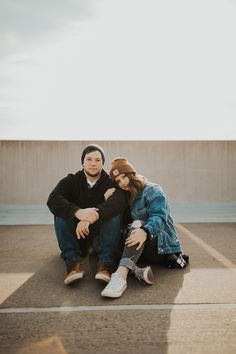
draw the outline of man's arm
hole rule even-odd
[[[47,203],[47,205],[52,213],[56,216],[66,219],[75,217],[79,220],[85,220],[93,223],[98,220],[99,217],[97,208],[88,208],[82,209],[74,203],[69,201],[73,192],[73,183],[72,176],[68,175],[68,176],[61,180],[53,190],[50,194]]]
[[[79,206],[74,203],[69,201],[70,198],[72,193],[72,185],[73,181],[72,180],[72,176],[68,175],[68,176],[62,179],[56,186],[52,191],[49,196],[47,201],[47,205],[51,212],[56,216],[66,219],[74,217],[74,216],[76,212],[79,208]]]
[[[106,220],[124,212],[128,204],[128,193],[121,190],[121,189],[117,188],[113,194],[105,201],[97,206],[97,207],[99,211],[99,219],[102,220]]]

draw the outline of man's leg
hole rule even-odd
[[[64,260],[66,264],[67,270],[67,275],[64,281],[66,285],[71,283],[78,279],[82,278],[84,274],[83,268],[81,264],[82,256],[83,254],[81,244],[77,238],[75,232],[76,224],[75,220],[65,220],[58,217],[54,217],[54,225],[57,239],[59,247],[61,251],[61,256]]]
[[[117,265],[119,257],[122,251],[121,239],[122,221],[122,217],[123,216],[119,215],[115,217],[101,223],[98,238],[98,248],[99,266],[95,278],[108,282],[110,279],[110,275]]]
[[[59,247],[61,251],[61,256],[64,260],[66,264],[68,264],[74,261],[78,261],[81,260],[82,256],[82,252],[75,232],[76,225],[75,221],[71,219],[69,220],[65,220],[61,218],[57,217],[54,217],[54,225],[57,239]]]

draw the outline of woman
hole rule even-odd
[[[136,277],[148,284],[153,284],[154,278],[150,265],[141,269],[135,265],[141,255],[141,259],[150,263],[157,263],[163,260],[168,268],[183,268],[188,264],[189,256],[182,254],[180,243],[177,237],[172,218],[170,213],[167,199],[161,187],[157,184],[148,182],[146,178],[136,173],[134,167],[124,158],[119,158],[112,159],[110,174],[111,179],[117,183],[118,187],[126,191],[130,194],[130,210],[133,221],[127,233],[124,250],[117,271],[113,273],[110,281],[100,295],[107,297],[120,297],[127,287],[127,278],[129,271],[133,272]]]

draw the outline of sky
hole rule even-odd
[[[236,0],[49,0],[0,0],[0,140],[236,140]]]

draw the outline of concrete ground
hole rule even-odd
[[[172,354],[193,353],[219,354],[236,353],[236,223],[188,223],[176,225],[183,249],[190,257],[190,265],[184,270],[169,270],[157,265],[153,266],[156,279],[155,284],[151,286],[144,285],[131,276],[128,280],[128,288],[120,299],[104,299],[99,295],[104,286],[93,279],[96,269],[96,257],[90,257],[85,261],[86,271],[85,277],[74,286],[66,287],[63,283],[65,272],[63,261],[59,256],[53,225],[0,226],[1,241],[0,258],[0,353],[74,354],[153,353],[168,353]]]

